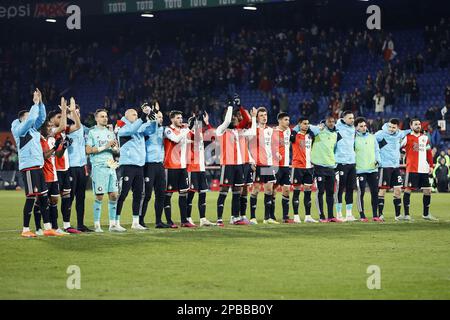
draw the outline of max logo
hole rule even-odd
[[[66,22],[66,27],[70,30],[81,30],[81,10],[79,6],[75,5],[71,5],[67,2],[59,2],[57,3],[38,3],[35,8],[35,12],[34,16],[37,18],[42,17],[61,17],[68,16]]]

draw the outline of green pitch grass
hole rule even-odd
[[[421,219],[422,200],[419,194],[412,195],[411,209],[415,222],[393,222],[392,193],[386,196],[386,224],[354,222],[350,224],[281,225],[232,226],[176,230],[157,230],[152,227],[149,231],[137,232],[130,230],[123,234],[107,232],[107,206],[104,200],[103,216],[105,234],[86,234],[52,238],[25,239],[20,237],[24,192],[2,191],[0,195],[0,271],[0,299],[245,299],[450,299],[450,195],[433,194],[431,212],[441,221],[427,222]],[[69,290],[66,286],[68,276],[67,267],[75,264],[81,269],[81,290]],[[378,265],[381,271],[381,290],[367,289],[367,268],[371,265]],[[217,193],[208,194],[207,216],[215,222],[215,204]],[[88,192],[86,204],[87,225],[92,226],[92,193]],[[123,213],[123,225],[129,228],[131,221],[130,202],[128,198]],[[257,214],[260,222],[263,214],[262,197],[259,198]],[[229,217],[231,193],[225,208],[225,217]],[[281,203],[277,200],[277,217],[281,217]],[[193,217],[198,222],[198,213],[195,206]],[[174,209],[173,216],[179,218],[178,210]],[[152,208],[148,216],[154,222]],[[313,218],[318,216],[313,205]],[[177,195],[172,202],[177,204]]]

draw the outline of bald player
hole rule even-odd
[[[116,222],[120,222],[120,217],[125,200],[131,188],[133,193],[132,210],[133,219],[131,228],[137,230],[143,230],[148,229],[139,223],[139,218],[141,214],[142,203],[143,199],[144,185],[145,144],[144,132],[151,123],[149,117],[154,121],[154,112],[148,107],[143,109],[140,117],[135,109],[129,109],[125,112],[125,116],[116,124],[121,128],[118,131],[118,136],[120,148],[120,153],[119,166],[121,171],[120,186],[120,194],[117,205]]]

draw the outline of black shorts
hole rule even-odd
[[[54,197],[59,197],[60,194],[59,183],[60,182],[56,181],[54,182],[47,182],[48,194],[49,196]]]
[[[60,192],[70,192],[71,190],[71,184],[69,171],[57,171],[57,173],[59,188]]]
[[[352,190],[356,189],[356,164],[337,164],[337,166],[335,170],[336,174],[336,181],[339,181],[339,185],[338,183],[339,189],[343,189],[345,188],[347,190],[352,189]]]
[[[290,186],[291,184],[291,169],[288,167],[278,167],[278,169],[276,172],[276,183],[277,185],[286,186]]]
[[[124,191],[126,196],[130,189],[137,194],[141,194],[144,190],[144,166],[128,165],[121,165],[119,168],[120,172],[119,189],[119,195]]]
[[[189,189],[190,191],[199,192],[207,192],[209,189],[205,172],[188,172],[189,180]]]
[[[166,192],[172,192],[187,191],[189,188],[189,182],[188,173],[186,169],[165,169],[166,181]]]
[[[315,165],[313,169],[313,174],[314,178],[326,176],[330,176],[334,177],[335,175],[335,170],[334,168],[319,166],[320,165]]]
[[[313,183],[313,169],[296,168],[292,168],[291,177],[291,183],[293,186],[297,186],[304,185],[311,186]]]
[[[26,196],[36,196],[43,195],[48,193],[47,185],[45,181],[44,174],[42,168],[37,168],[35,169],[31,169],[20,171],[23,173],[23,177],[25,186],[25,192]]]
[[[394,168],[390,167],[388,168],[380,168],[379,171],[379,177],[378,184],[380,189],[389,189],[395,187],[401,187],[402,185],[402,179],[399,168]]]
[[[154,163],[146,163],[144,167],[144,180],[145,190],[146,194],[151,195],[154,189],[156,194],[163,194],[166,188],[166,178],[165,171],[164,167],[162,163],[158,163],[152,162]]]
[[[429,188],[431,187],[428,175],[427,173],[419,173],[407,172],[405,176],[405,183],[404,185],[406,189],[415,190],[423,188]]]
[[[254,182],[257,183],[275,183],[277,180],[275,174],[276,176],[276,171],[275,167],[269,166],[257,166],[256,169]]]
[[[244,164],[243,163],[244,179],[244,184],[249,185],[253,184],[255,172],[252,169],[252,165],[248,163]]]
[[[244,172],[243,165],[224,165],[221,167],[220,186],[243,186],[244,184]]]

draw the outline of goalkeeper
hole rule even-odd
[[[92,168],[91,176],[93,187],[93,191],[95,195],[94,206],[94,222],[95,232],[103,232],[100,225],[101,211],[102,202],[104,193],[108,193],[109,197],[108,207],[110,224],[109,231],[124,231],[120,224],[116,225],[116,213],[118,193],[118,183],[115,169],[119,166],[114,160],[113,153],[119,153],[118,144],[115,138],[114,132],[108,129],[108,117],[107,110],[103,109],[98,109],[95,113],[96,126],[89,131],[86,147],[86,152],[90,157]]]

